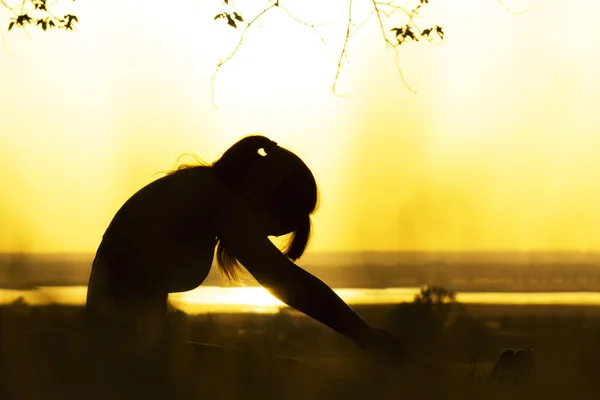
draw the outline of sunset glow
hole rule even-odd
[[[600,169],[600,117],[595,106],[600,93],[600,42],[594,28],[600,5],[589,1],[579,1],[507,2],[514,10],[532,9],[523,15],[510,14],[494,0],[434,2],[422,13],[423,23],[443,24],[447,36],[443,45],[410,44],[401,50],[400,60],[406,80],[417,92],[416,96],[405,87],[396,70],[393,51],[385,49],[377,22],[373,18],[351,40],[339,83],[340,97],[330,94],[341,43],[346,2],[312,2],[289,5],[294,14],[315,23],[328,20],[336,23],[321,30],[330,48],[310,29],[294,23],[283,11],[271,14],[249,32],[239,53],[221,68],[215,82],[215,109],[212,105],[211,82],[216,65],[234,49],[240,34],[212,17],[221,10],[221,2],[178,1],[177,6],[163,0],[110,2],[76,2],[73,6],[82,23],[74,33],[30,31],[31,39],[18,29],[5,34],[7,51],[0,52],[1,129],[0,142],[0,222],[0,251],[50,252],[95,251],[105,228],[118,208],[132,193],[170,168],[181,153],[191,152],[210,162],[244,134],[260,132],[298,153],[314,171],[323,197],[310,250],[520,250],[551,249],[600,251],[600,190],[595,172]],[[359,3],[356,18],[367,8]]]
[[[171,303],[177,308],[189,314],[212,313],[276,313],[284,304],[272,296],[262,287],[203,287],[188,292],[173,294],[169,297]],[[564,306],[568,305],[591,306],[600,306],[600,293],[580,292],[567,292],[565,293],[458,293],[456,300],[464,304],[513,305],[545,305]],[[30,305],[42,305],[52,303],[68,305],[81,305],[85,304],[86,287],[55,287],[53,288],[43,288],[33,291],[0,290],[0,304],[6,304],[12,302],[21,297]],[[361,289],[348,289],[342,288],[334,290],[344,301],[351,305],[377,305],[394,304],[404,302],[411,302],[419,292],[419,288]]]

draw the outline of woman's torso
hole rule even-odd
[[[122,260],[115,268],[126,269],[141,280],[148,279],[160,280],[169,293],[187,291],[199,286],[209,273],[212,264],[216,242],[215,231],[209,220],[210,212],[215,205],[213,195],[219,186],[209,167],[193,167],[168,175],[149,184],[133,195],[118,211],[104,234],[97,256],[101,261]]]

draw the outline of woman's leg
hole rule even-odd
[[[167,308],[167,294],[161,287],[160,282],[152,282],[146,277],[135,276],[125,259],[111,258],[105,257],[99,250],[93,265],[87,296],[85,321],[87,366],[89,368],[95,393],[108,391],[111,396],[138,397],[143,391],[147,395],[158,395],[166,385],[163,381],[163,346],[162,339]]]

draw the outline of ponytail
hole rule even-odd
[[[261,148],[267,154],[275,148],[277,144],[264,136],[258,135],[251,135],[240,140],[232,146],[215,162],[212,165],[220,179],[224,182],[230,185],[234,185],[245,179],[245,172],[249,171],[261,161],[264,156],[260,154]]]

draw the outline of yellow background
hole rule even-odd
[[[158,176],[153,174],[172,167],[180,153],[191,152],[210,162],[238,138],[249,133],[263,133],[299,154],[314,171],[322,193],[311,250],[528,250],[533,249],[600,250],[600,191],[597,174],[600,166],[600,40],[596,25],[600,2],[589,0],[527,2],[518,0],[505,3],[515,10],[531,8],[530,12],[516,17],[494,0],[461,0],[433,1],[423,9],[422,27],[431,22],[443,25],[447,36],[443,45],[411,44],[401,48],[400,65],[415,94],[406,89],[396,70],[393,51],[385,48],[374,18],[352,38],[339,82],[340,97],[329,93],[336,67],[328,49],[311,29],[295,24],[278,9],[250,31],[239,53],[221,69],[215,84],[216,110],[211,103],[211,78],[219,58],[227,57],[239,33],[212,17],[224,9],[219,1],[109,0],[64,3],[81,21],[75,32],[7,31],[8,11],[1,12],[6,50],[0,52],[0,251],[94,251],[113,214],[132,193]],[[335,56],[339,52],[345,29],[343,12],[347,2],[339,0],[302,2],[289,0],[289,9],[308,21],[334,21],[322,29]],[[355,0],[357,23],[371,2]]]

